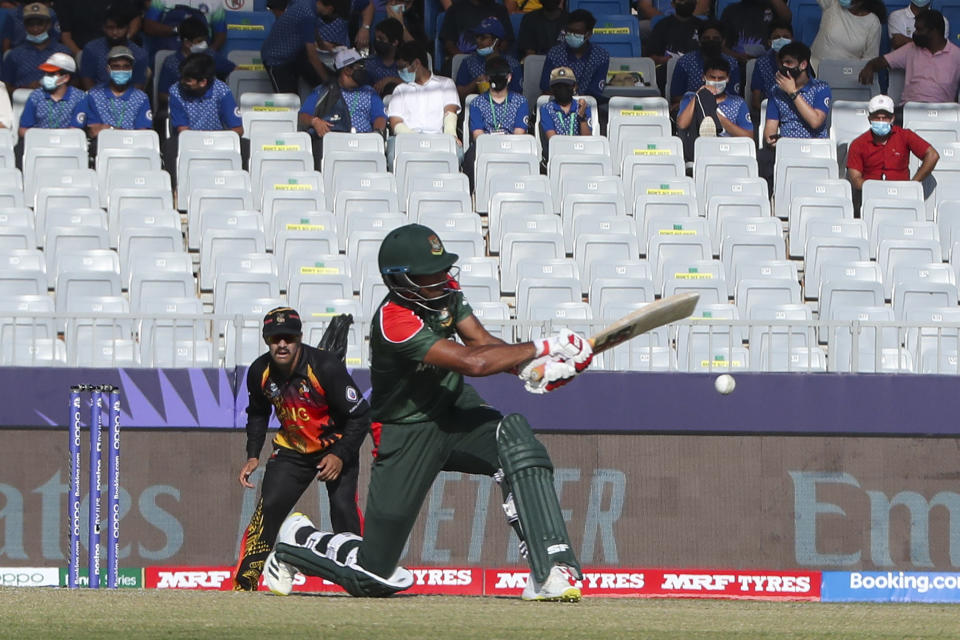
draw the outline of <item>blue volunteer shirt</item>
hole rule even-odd
[[[485,74],[485,64],[487,58],[476,53],[473,53],[463,60],[459,68],[455,81],[458,86],[468,85],[479,77]],[[503,57],[509,62],[512,77],[508,87],[510,91],[519,92],[523,92],[523,87],[522,68],[519,62],[512,56],[507,55]]]
[[[61,43],[49,39],[41,49],[30,43],[25,43],[12,49],[3,57],[3,69],[2,78],[4,83],[9,87],[15,88],[28,86],[33,83],[38,82],[44,74],[38,67],[46,61],[52,54],[60,52],[70,55],[70,50]]]
[[[549,79],[551,71],[555,68],[566,66],[573,70],[577,83],[579,95],[590,95],[600,99],[604,88],[610,58],[609,54],[604,48],[588,43],[585,54],[580,58],[576,57],[572,50],[564,43],[556,45],[549,50],[546,56],[540,82],[540,87],[543,92],[549,91]]]
[[[265,66],[273,66],[293,62],[306,45],[316,41],[316,21],[317,17],[315,0],[291,0],[283,14],[277,19],[267,36],[261,48],[261,57]]]
[[[766,119],[779,121],[779,133],[782,137],[799,138],[828,138],[828,118],[819,129],[811,129],[800,116],[788,95],[777,86],[768,102],[766,114]],[[800,95],[797,100],[803,99],[816,109],[829,114],[831,91],[829,85],[816,79],[810,79],[806,85],[799,91]]]
[[[107,42],[105,36],[91,41],[83,48],[79,70],[79,77],[93,80],[98,84],[109,82],[109,74],[107,68],[107,55],[111,47]],[[128,40],[122,46],[128,47],[134,56],[132,84],[139,85],[145,85],[148,62],[146,52],[134,42]]]
[[[144,20],[151,20],[170,26],[179,25],[186,17],[194,16],[202,18],[207,25],[211,35],[227,32],[226,9],[222,0],[209,0],[193,3],[180,0],[152,0],[144,15]],[[152,48],[154,52],[164,49],[177,49],[180,44],[178,36],[152,37]]]
[[[569,114],[564,112],[558,103],[554,100],[550,100],[539,108],[539,119],[541,128],[545,134],[550,131],[554,131],[560,135],[580,135],[580,130],[577,120],[577,114],[576,99],[574,99]],[[592,118],[591,109],[588,104],[585,113],[585,119],[589,125]]]
[[[722,102],[717,102],[718,111],[722,112],[724,116],[734,124],[744,129],[751,131],[754,130],[749,108],[745,100],[739,96],[731,95],[727,95]],[[696,94],[695,92],[688,92],[684,96],[680,103],[679,112],[683,111]],[[728,132],[724,131],[718,134],[724,136],[729,136]]]
[[[671,82],[671,98],[681,96],[688,92],[695,92],[704,84],[703,80],[704,70],[702,53],[698,50],[682,55],[675,67]],[[730,65],[730,73],[726,93],[730,95],[736,95],[740,93],[740,79],[739,62],[731,56],[723,55]]]
[[[336,45],[350,47],[349,34],[349,23],[344,19],[338,17],[328,23],[324,21],[320,16],[316,20],[316,30],[318,39],[332,43]]]
[[[769,99],[776,85],[776,81],[775,77],[777,72],[778,66],[777,52],[771,50],[767,54],[756,59],[756,63],[751,78],[751,91],[759,90],[763,92],[763,97]]]
[[[82,128],[85,123],[86,93],[73,87],[68,87],[62,99],[58,101],[52,99],[51,94],[41,89],[34,90],[28,98],[20,118],[19,126],[26,128],[48,128],[52,129],[73,128]]]
[[[380,57],[376,56],[367,59],[365,66],[372,83],[376,83],[385,78],[392,77],[399,77],[398,68],[396,64],[390,65],[385,65]]]
[[[522,94],[509,91],[505,102],[501,104],[494,101],[489,91],[480,95],[471,102],[469,125],[471,134],[477,130],[481,130],[485,133],[495,133],[499,132],[512,134],[516,128],[529,129],[529,104]]]
[[[210,131],[231,129],[242,126],[240,111],[228,86],[222,81],[215,79],[204,95],[198,98],[182,96],[180,84],[176,83],[170,88],[170,118],[171,128],[175,131],[180,127],[186,127],[191,130],[205,130]]]
[[[182,62],[186,57],[179,48],[176,52],[170,55],[165,58],[159,73],[158,84],[158,93],[169,93],[171,87],[174,83],[178,82],[180,77],[179,68]],[[206,53],[214,59],[215,65],[215,74],[219,77],[225,77],[236,68],[236,65],[221,54],[209,48]]]
[[[2,38],[11,40],[11,48],[18,46],[26,41],[26,31],[23,18],[23,8],[30,2],[22,2],[15,11],[10,13],[10,18],[4,22]],[[54,41],[60,41],[61,37],[61,31],[59,21],[56,12],[52,7],[48,7],[51,15],[51,25],[47,32],[50,38],[47,42]]]
[[[129,87],[122,95],[116,96],[108,84],[101,84],[88,91],[86,108],[88,125],[101,124],[108,125],[116,129],[148,129],[153,127],[153,120],[148,97],[144,92],[133,87]]]
[[[379,95],[370,86],[363,86],[358,89],[340,89],[349,110],[352,128],[358,133],[368,133],[374,131],[373,124],[377,118],[386,118],[385,108]],[[300,113],[313,116],[318,102],[323,85],[314,90],[305,100],[301,106]]]

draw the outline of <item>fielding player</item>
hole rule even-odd
[[[282,522],[314,478],[326,483],[331,509],[331,521],[335,532],[361,533],[361,520],[357,503],[358,451],[370,427],[369,406],[345,368],[341,356],[334,350],[321,350],[301,343],[302,326],[299,314],[291,308],[279,307],[268,312],[264,319],[262,334],[270,350],[252,362],[247,375],[249,402],[247,410],[247,460],[238,477],[242,486],[252,488],[249,478],[259,464],[259,457],[265,438],[272,404],[281,426],[273,442],[274,448],[264,472],[260,498],[243,538],[234,583],[234,590],[256,590],[265,559],[272,549]]]
[[[383,425],[369,488],[364,537],[319,531],[301,514],[292,514],[281,527],[276,551],[268,557],[265,584],[276,593],[289,593],[297,570],[333,580],[355,596],[387,596],[412,586],[412,573],[397,565],[423,501],[438,473],[443,470],[494,476],[502,487],[506,516],[518,533],[532,573],[522,597],[527,600],[579,601],[581,594],[576,582],[583,576],[571,546],[553,484],[553,468],[548,454],[522,415],[503,415],[488,405],[462,377],[518,371],[528,390],[540,394],[563,385],[591,364],[592,352],[589,341],[566,329],[551,337],[521,344],[507,344],[489,334],[475,317],[459,289],[455,255],[447,252],[438,236],[426,226],[410,224],[389,232],[378,253],[379,268],[390,292],[372,318],[371,339],[372,416]],[[543,377],[531,374],[538,365],[543,365]]]

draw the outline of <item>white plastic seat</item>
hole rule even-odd
[[[212,288],[215,280],[214,268],[217,254],[222,252],[239,253],[262,253],[266,252],[264,231],[254,229],[227,229],[214,227],[206,230],[203,235],[200,253],[200,281],[201,289],[208,290]]]
[[[834,320],[836,311],[842,308],[861,308],[882,305],[884,301],[883,286],[880,282],[841,277],[835,278],[824,277],[819,289],[820,317],[825,320]]]
[[[67,362],[65,343],[58,338],[33,338],[35,339],[12,342],[4,342],[0,347],[0,364],[7,366],[37,366],[50,367],[65,366]]]
[[[471,305],[475,316],[483,323],[484,327],[491,335],[509,342],[513,340],[512,330],[508,325],[510,318],[510,312],[506,303],[496,300],[488,302],[479,301],[475,302],[471,300]]]
[[[471,232],[483,236],[482,222],[481,218],[473,212],[455,213],[445,213],[437,211],[435,212],[422,212],[417,222],[434,230],[445,238],[445,232]]]
[[[37,192],[35,208],[37,230],[46,229],[46,211],[53,209],[85,209],[98,208],[100,203],[97,189],[88,187],[73,187],[69,188],[53,187],[40,187]]]
[[[775,215],[784,220],[787,216],[792,195],[791,188],[792,184],[799,181],[830,179],[838,179],[838,168],[834,143],[830,139],[781,138],[776,145],[774,191]]]
[[[534,310],[553,307],[560,303],[581,301],[580,292],[581,287],[579,279],[569,278],[523,278],[518,281],[517,288],[517,316],[519,320],[534,320]]]
[[[159,152],[151,148],[115,148],[99,149],[96,160],[96,169],[99,179],[100,205],[105,207],[108,203],[108,194],[107,181],[110,174],[121,171],[134,172],[149,172],[162,170],[162,164]],[[148,132],[157,135],[153,131]]]
[[[869,250],[867,240],[863,238],[859,238],[839,236],[808,236],[804,253],[805,263],[803,286],[806,298],[811,299],[818,293],[821,265],[832,262],[853,262],[869,260]]]
[[[322,173],[324,181],[324,191],[326,195],[328,208],[332,210],[334,206],[334,196],[336,192],[334,185],[337,177],[342,174],[353,174],[386,173],[386,159],[383,153],[368,151],[325,151],[322,162]]]
[[[57,258],[65,254],[92,249],[109,249],[109,243],[106,229],[99,226],[74,226],[70,227],[51,227],[46,230],[44,246],[48,273],[56,273]]]
[[[712,258],[712,249],[707,220],[697,217],[689,217],[657,216],[646,220],[646,228],[643,232],[647,239],[647,256],[655,271],[655,280],[659,287],[662,283],[662,268],[664,263],[671,261],[685,261],[704,260]]]
[[[198,166],[191,172],[189,190],[180,187],[178,202],[180,210],[189,211],[191,191],[199,189],[242,189],[252,193],[252,185],[249,173],[239,167],[235,168],[204,168]]]
[[[958,300],[957,286],[954,274],[949,265],[937,264],[927,265],[904,265],[896,268],[893,273],[892,304],[896,317],[901,320],[906,319],[908,312],[920,309],[943,308],[955,306]]]
[[[121,277],[125,283],[128,279],[132,255],[143,255],[147,256],[162,253],[183,251],[183,237],[179,228],[161,226],[147,227],[126,226],[121,229],[119,247],[119,253],[121,269]]]
[[[127,189],[114,189],[109,199],[108,216],[108,224],[111,234],[111,238],[115,238],[114,244],[119,241],[119,219],[127,211],[139,212],[150,211],[169,211],[174,209],[172,193],[168,190],[160,189],[135,188]]]
[[[494,180],[488,185],[487,196],[481,209],[481,203],[475,195],[475,207],[478,213],[488,211],[493,201],[494,196],[500,193],[508,193],[527,194],[538,193],[545,194],[552,209],[552,199],[550,183],[548,177],[539,173],[539,166],[537,166],[535,174],[521,175],[523,174],[510,175],[509,179]],[[478,189],[481,183],[477,182]]]
[[[295,307],[304,306],[300,303],[312,300],[318,300],[352,298],[354,289],[350,274],[341,270],[334,273],[318,271],[291,270],[286,286],[287,296],[290,304]],[[327,267],[324,271],[333,268]]]
[[[875,77],[871,85],[865,85],[859,82],[859,73],[870,60],[846,59],[824,59],[819,62],[816,72],[819,79],[829,85],[835,100],[859,101],[865,102],[881,92],[878,79]]]
[[[787,304],[800,304],[802,301],[799,283],[793,279],[769,278],[753,279],[743,278],[736,284],[735,295],[735,301],[741,316],[747,318],[751,317],[751,309],[755,306],[761,306],[766,307]]]
[[[728,279],[732,278],[735,264],[740,261],[777,260],[786,260],[785,243],[782,234],[782,222],[775,217],[755,218],[741,218],[732,216],[725,219],[721,232],[723,236],[720,253]]]
[[[579,217],[602,217],[607,219],[622,218],[624,222],[630,225],[630,230],[634,229],[631,220],[625,216],[625,207],[622,198],[619,194],[611,194],[597,193],[593,194],[571,193],[563,198],[561,206],[561,216],[566,240],[565,249],[568,253],[573,250],[575,238],[574,233],[574,221]]]
[[[267,134],[282,134],[297,131],[297,111],[255,111],[251,110],[242,112],[243,137],[251,139],[254,135]]]
[[[906,199],[877,198],[877,199],[864,200],[861,209],[861,216],[867,226],[870,239],[876,238],[878,225],[884,223],[905,223],[922,222],[926,220],[925,206],[922,200]]]
[[[332,213],[322,211],[302,210],[300,211],[279,211],[272,217],[269,227],[265,226],[268,250],[273,250],[277,255],[282,255],[282,250],[276,246],[276,241],[280,233],[284,231],[293,232],[304,232],[308,233],[315,232],[327,234],[332,247],[335,251],[338,245],[337,234],[338,229],[336,219]]]
[[[679,178],[685,178],[685,164],[682,157],[666,156],[639,156],[635,155],[624,157],[621,176],[624,185],[626,202],[633,202],[635,195],[635,187],[640,181],[645,182],[663,183],[672,182]]]
[[[12,297],[22,295],[47,295],[48,285],[48,280],[45,269],[26,269],[3,267],[0,271],[0,296]]]
[[[790,254],[793,258],[802,257],[806,241],[809,236],[808,228],[812,220],[825,221],[838,224],[847,221],[852,221],[854,217],[853,205],[851,200],[843,197],[833,196],[802,196],[793,198],[789,208],[789,232]],[[837,232],[841,231],[844,227],[838,225]]]
[[[759,175],[756,159],[756,146],[751,138],[714,137],[698,137],[695,142],[694,161],[694,176],[698,201],[706,202],[706,184],[712,182],[727,183],[732,180],[743,178],[755,178]]]
[[[285,277],[289,272],[289,267],[294,256],[307,256],[319,258],[325,256],[336,255],[338,251],[338,240],[333,230],[329,228],[316,228],[321,225],[307,225],[306,228],[283,229],[278,232],[275,238],[275,253],[280,269],[281,275]]]
[[[257,298],[278,297],[280,293],[280,284],[276,273],[260,273],[248,271],[239,272],[218,270],[213,288],[214,292],[214,312],[219,313],[224,309],[226,300],[236,298]]]
[[[574,257],[587,283],[592,279],[592,266],[594,262],[603,261],[636,260],[639,256],[639,245],[635,234],[628,232],[619,233],[611,229],[611,230],[598,233],[581,233],[577,235],[574,247]]]
[[[879,244],[877,262],[879,267],[884,271],[884,281],[892,287],[896,270],[903,265],[923,265],[933,263],[938,263],[942,261],[939,240],[884,240]]]
[[[463,213],[472,213],[473,207],[469,193],[457,192],[415,192],[411,191],[408,195],[407,202],[407,212],[411,220],[420,220],[424,214],[435,213],[448,213],[452,214]]]
[[[461,257],[483,257],[485,254],[485,242],[482,234],[475,231],[460,231],[450,230],[442,234],[442,240],[446,250]]]
[[[351,264],[354,291],[359,291],[360,277],[362,270],[362,265],[369,263],[376,263],[379,248],[390,229],[381,228],[374,230],[357,230],[347,236],[347,255]]]
[[[625,157],[636,156],[668,156],[683,157],[682,141],[677,136],[653,136],[641,133],[632,132],[621,136],[618,141],[611,138],[611,154],[614,170],[617,175],[621,175]]]
[[[503,293],[512,293],[516,291],[517,279],[517,264],[522,260],[560,258],[564,257],[562,233],[536,233],[512,232],[503,235],[501,242],[501,283]]]
[[[521,217],[540,216],[539,220],[543,220],[542,216],[549,216],[556,219],[556,224],[559,231],[562,227],[560,217],[553,215],[552,204],[549,193],[538,191],[527,191],[523,192],[501,192],[493,195],[490,202],[488,218],[488,227],[490,246],[490,252],[499,253],[502,234],[502,221],[515,220]],[[536,223],[538,228],[542,227],[541,223]]]
[[[655,289],[652,276],[648,263],[636,261],[597,262],[593,265],[589,288],[589,301],[596,317],[606,322],[612,321],[624,315],[622,305],[630,305],[642,302],[650,302],[654,301]]]
[[[697,304],[697,309],[705,305],[724,304],[729,300],[729,290],[722,264],[717,260],[708,259],[689,262],[669,262],[664,265],[663,284],[661,293],[665,297],[683,293],[698,293],[700,297]]]

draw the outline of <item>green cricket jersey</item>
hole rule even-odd
[[[452,339],[456,332],[456,324],[472,315],[472,310],[460,291],[453,293],[447,308],[440,312],[430,311],[390,294],[383,301],[372,319],[370,338],[371,403],[373,420],[388,423],[408,423],[428,421],[441,414],[456,401],[463,387],[463,375],[423,363],[423,357],[438,340]]]

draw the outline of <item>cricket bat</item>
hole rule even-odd
[[[613,348],[635,337],[661,326],[686,318],[692,314],[699,299],[699,293],[682,293],[665,298],[644,306],[615,321],[589,339],[594,353],[600,353]],[[544,365],[540,365],[531,375],[535,381],[542,377]]]

